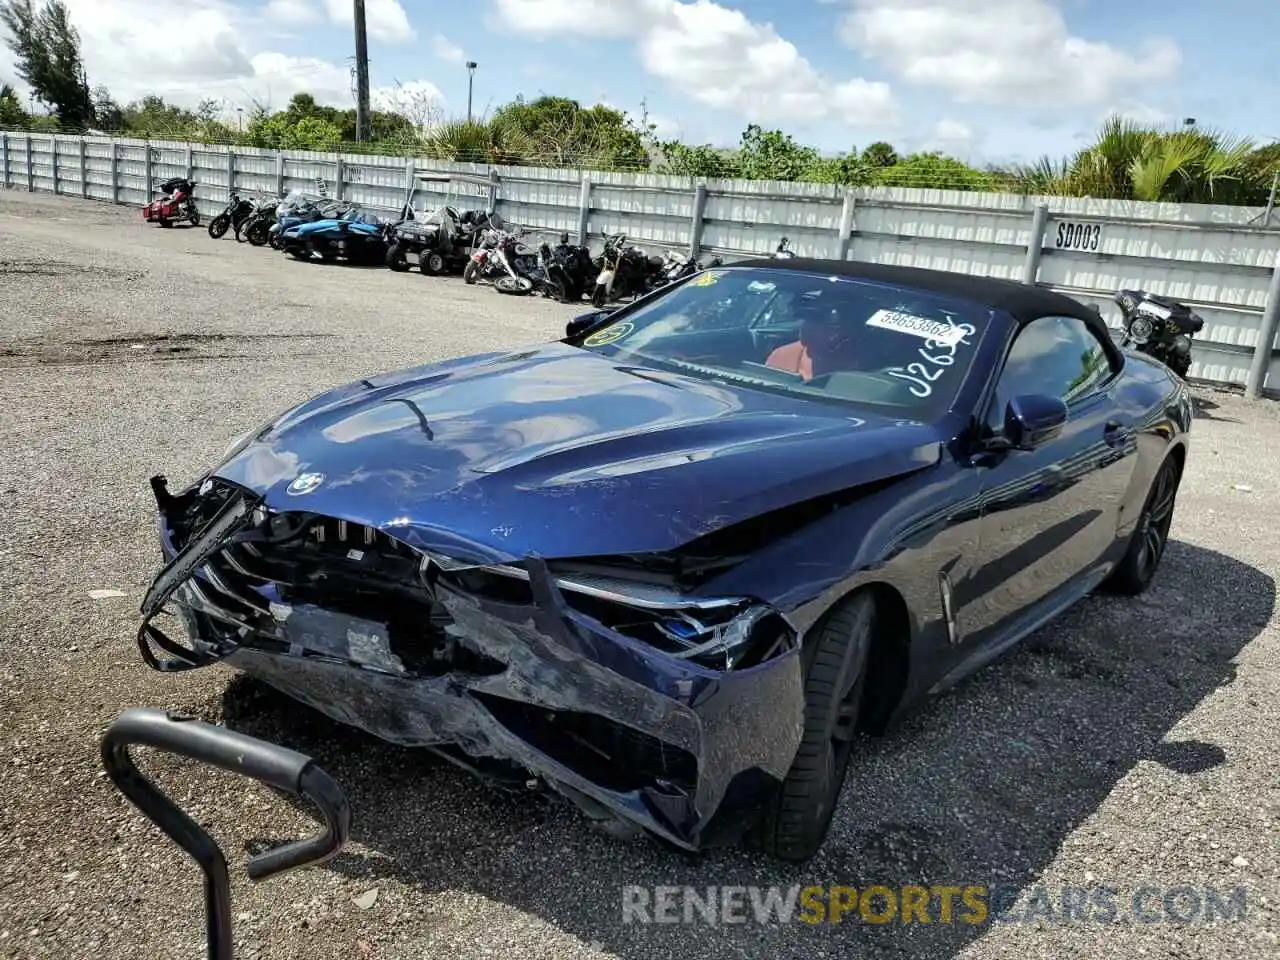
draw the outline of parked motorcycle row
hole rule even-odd
[[[670,250],[663,256],[651,256],[620,233],[606,237],[602,254],[593,258],[587,247],[570,242],[568,233],[561,233],[555,246],[544,240],[533,247],[526,242],[531,231],[504,222],[500,216],[481,210],[460,211],[446,205],[419,219],[408,204],[394,221],[363,210],[357,204],[328,198],[323,181],[318,180],[316,197],[296,189],[284,198],[247,198],[232,190],[226,208],[207,224],[210,237],[218,240],[232,230],[236,240],[279,250],[296,259],[383,264],[397,273],[417,268],[423,275],[461,275],[466,284],[486,283],[504,295],[540,294],[570,304],[588,297],[597,310],[612,301],[631,299],[722,262],[717,256],[704,265],[696,258]],[[1183,303],[1135,289],[1122,289],[1112,297],[1122,313],[1122,329],[1116,331],[1121,346],[1146,353],[1185,379],[1190,367],[1193,336],[1202,330],[1205,320]],[[184,222],[199,227],[201,220],[194,198],[196,183],[183,177],[160,183],[161,197],[143,207],[144,219],[166,228]],[[784,235],[771,256],[782,260],[796,257]]]
[[[461,275],[466,284],[487,284],[500,293],[510,295],[538,294],[571,304],[588,297],[597,309],[612,301],[630,299],[704,269],[699,259],[669,250],[664,256],[651,256],[620,233],[607,237],[602,253],[594,258],[586,246],[571,243],[568,233],[561,233],[554,245],[545,239],[533,240],[531,232],[484,210],[461,210],[445,205],[423,216],[407,205],[396,219],[380,217],[355,203],[330,199],[318,180],[318,196],[295,190],[282,199],[262,197],[249,198],[233,190],[223,211],[208,221],[208,236],[218,240],[231,231],[237,241],[278,250],[297,260],[328,262],[341,260],[368,265],[382,264],[399,273],[416,268],[424,275]],[[160,185],[164,195],[144,208],[144,218],[168,227],[177,222],[201,223],[194,199],[195,184],[180,177]],[[719,266],[723,261],[715,256],[706,266]]]

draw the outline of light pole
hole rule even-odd
[[[239,132],[243,133],[243,107],[237,105],[238,121],[238,128]]]
[[[472,99],[474,72],[478,64],[473,61],[467,61],[466,66],[468,73],[468,89],[467,112],[467,122],[469,126],[472,122]]]

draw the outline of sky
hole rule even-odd
[[[552,94],[611,105],[656,125],[659,136],[729,146],[752,121],[833,153],[885,139],[903,151],[937,148],[977,164],[1065,156],[1084,144],[1110,112],[1172,127],[1186,119],[1265,142],[1280,138],[1280,3],[1268,0],[804,0],[366,0],[371,78],[376,102],[446,117],[466,115],[468,59],[476,62],[473,110],[482,115],[515,97]],[[107,85],[119,101],[154,92],[183,106],[217,98],[231,118],[257,101],[281,109],[296,91],[310,91],[320,102],[352,106],[353,0],[66,0],[81,37],[90,83]],[[0,81],[19,86],[8,50],[0,50]]]

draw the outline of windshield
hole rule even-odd
[[[762,268],[726,268],[704,271],[677,288],[588,336],[582,346],[622,362],[653,363],[699,378],[731,380],[747,386],[825,401],[881,406],[900,416],[925,417],[949,408],[970,365],[976,343],[991,313],[972,303],[912,288],[816,273]]]
[[[444,206],[435,209],[425,216],[420,222],[426,225],[442,225],[448,232],[456,231],[458,224],[452,207]]]

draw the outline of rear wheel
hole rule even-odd
[[[1144,592],[1151,583],[1166,549],[1182,472],[1182,465],[1175,456],[1168,456],[1157,472],[1125,555],[1103,586],[1111,592],[1133,596]]]
[[[188,218],[189,222],[192,227],[198,227],[202,221],[198,210],[193,205],[188,214]]]
[[[388,268],[397,272],[404,272],[409,269],[409,265],[405,257],[405,252],[402,246],[398,243],[393,243],[387,249],[385,257],[385,262]]]
[[[251,245],[256,246],[266,245],[269,239],[269,225],[263,221],[255,221],[249,224],[245,231],[245,238]]]
[[[802,656],[804,675],[804,733],[790,771],[750,839],[753,844],[772,856],[799,863],[816,854],[827,835],[844,780],[858,725],[870,649],[876,622],[875,600],[869,592],[859,592],[843,600],[806,636]]]
[[[220,239],[225,235],[231,224],[231,219],[226,213],[215,217],[209,222],[208,229],[209,236],[213,239]]]

